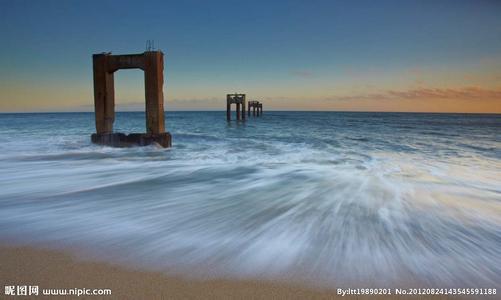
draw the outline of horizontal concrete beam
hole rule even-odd
[[[128,55],[111,55],[108,60],[108,72],[114,72],[120,69],[140,69],[145,70],[145,61],[144,54],[130,54]]]
[[[232,103],[239,104],[244,104],[245,102],[246,95],[244,94],[227,94],[227,103],[230,104],[234,104]]]

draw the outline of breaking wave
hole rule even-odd
[[[260,119],[249,119],[246,124],[225,122],[223,113],[171,113],[166,116],[175,147],[167,150],[153,147],[117,149],[91,145],[89,139],[93,115],[87,114],[0,115],[0,128],[4,134],[0,148],[1,183],[0,206],[0,237],[3,241],[68,249],[89,257],[188,276],[244,278],[291,279],[323,285],[354,284],[380,286],[392,286],[411,283],[429,286],[461,286],[492,287],[501,281],[501,138],[501,122],[498,116],[454,115],[334,113],[267,113]],[[131,131],[141,130],[143,114],[122,113],[118,127]]]

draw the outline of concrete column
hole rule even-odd
[[[263,106],[261,103],[260,108],[260,113],[262,116],[263,112]]]
[[[257,106],[253,105],[253,115],[255,118],[256,114],[256,107]]]
[[[163,88],[163,53],[159,51],[149,51],[144,53],[144,63],[145,85],[146,113],[146,125],[147,133],[157,135],[165,132]]]
[[[248,105],[247,109],[248,107],[248,117],[250,117],[251,112],[251,108],[250,103],[249,101]]]
[[[241,106],[240,108],[241,104],[240,103],[236,103],[236,118],[237,120],[241,120]]]
[[[95,114],[96,132],[97,134],[113,133],[113,124],[115,116],[114,103],[114,80],[113,73],[108,71],[108,54],[95,54],[93,57],[93,69],[94,91]]]
[[[227,113],[226,111],[227,117],[227,121],[230,121],[231,119],[231,105],[229,101],[227,101]]]
[[[244,95],[244,98],[242,102],[242,112],[241,117],[242,115],[242,120],[245,120],[246,118],[246,110],[245,112],[246,106],[245,108],[246,104],[246,100]]]

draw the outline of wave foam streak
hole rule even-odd
[[[501,280],[501,193],[499,181],[500,159],[492,150],[464,148],[473,139],[463,132],[459,143],[443,142],[434,136],[428,139],[421,133],[405,141],[388,138],[386,124],[372,120],[379,134],[368,134],[363,122],[357,127],[339,127],[337,133],[331,130],[341,116],[319,116],[330,120],[330,127],[314,123],[307,132],[323,132],[318,134],[282,129],[283,124],[273,124],[277,119],[261,120],[271,128],[253,128],[257,122],[243,127],[193,128],[194,133],[183,132],[183,121],[193,121],[190,116],[180,115],[180,133],[174,148],[166,151],[152,147],[124,149],[103,148],[83,143],[82,148],[72,149],[63,141],[54,149],[40,153],[9,152],[0,158],[0,162],[7,171],[0,179],[4,188],[0,200],[0,237],[21,242],[73,248],[99,258],[192,276],[225,276],[243,278],[295,279],[323,285],[350,283],[383,286],[413,283],[429,286],[492,286]],[[499,146],[498,137],[490,135],[481,142],[487,149]],[[346,122],[356,122],[358,118],[348,115]],[[296,114],[282,116],[296,121]],[[428,148],[434,148],[436,154],[430,155]],[[402,126],[400,118],[396,123],[390,126]],[[435,132],[432,125],[427,131]]]

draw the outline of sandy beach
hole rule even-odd
[[[278,299],[331,299],[334,295],[335,291],[318,291],[271,283],[218,280],[214,281],[191,281],[170,277],[160,273],[138,271],[100,263],[76,260],[71,256],[61,252],[22,247],[9,247],[1,246],[0,251],[0,282],[4,285],[38,285],[41,293],[42,288],[70,289],[75,288],[112,289],[112,296],[92,296],[93,299],[235,299]]]
[[[45,298],[49,300],[50,296],[42,296],[42,289],[111,289],[112,294],[104,296],[57,296],[62,299],[164,299],[365,299],[389,299],[386,297],[337,296],[335,290],[317,290],[309,288],[279,283],[252,281],[241,281],[219,280],[200,281],[181,279],[160,273],[139,271],[112,265],[87,261],[80,261],[63,252],[25,247],[14,247],[2,245],[0,249],[0,281],[2,286],[25,285],[39,287],[39,295],[31,297],[35,299]],[[413,299],[425,299],[414,295]],[[445,299],[445,297],[434,297],[433,299]],[[391,297],[397,299],[403,299],[406,297]]]

